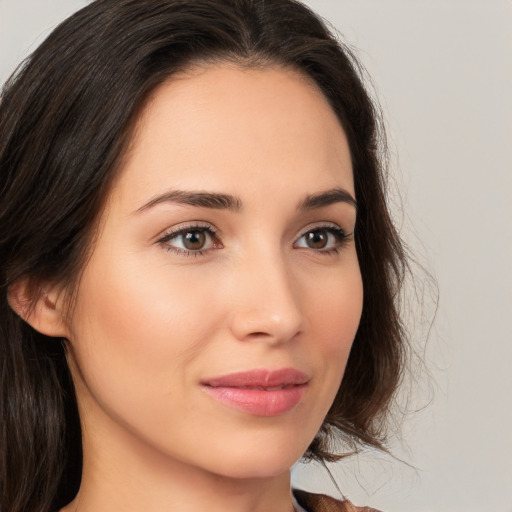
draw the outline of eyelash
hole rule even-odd
[[[158,243],[162,245],[165,250],[172,252],[181,256],[188,256],[197,257],[202,256],[212,248],[195,250],[190,250],[168,245],[167,242],[181,235],[184,235],[191,232],[206,233],[211,239],[214,246],[217,244],[217,248],[221,248],[222,244],[220,242],[217,231],[208,225],[196,224],[178,228],[165,234],[163,237],[158,240]]]
[[[305,247],[305,248],[313,251],[318,254],[325,256],[334,255],[339,253],[351,238],[353,234],[348,234],[341,228],[336,225],[328,224],[311,227],[309,228],[300,235],[294,245],[295,246],[303,237],[309,233],[321,232],[328,233],[334,236],[336,242],[334,247],[327,249],[320,249],[316,250],[312,248]]]
[[[181,256],[186,256],[199,257],[205,255],[209,250],[222,248],[222,244],[218,236],[218,232],[209,225],[194,224],[178,228],[167,233],[156,242],[162,245],[165,250],[172,252]],[[324,256],[338,254],[344,246],[351,238],[353,234],[348,234],[342,229],[335,225],[322,225],[312,227],[303,232],[294,243],[294,247],[298,249],[307,249]],[[211,240],[214,246],[206,249],[191,250],[169,245],[168,242],[180,236],[193,232],[198,233],[206,233]],[[322,232],[330,234],[335,237],[336,245],[328,249],[316,249],[305,247],[296,247],[296,245],[305,235],[316,232]]]

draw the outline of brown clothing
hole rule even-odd
[[[297,501],[303,508],[309,512],[378,512],[377,510],[367,507],[357,507],[346,501],[340,501],[326,495],[310,493],[305,491],[295,490],[293,492]]]

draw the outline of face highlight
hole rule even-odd
[[[246,478],[273,476],[283,473],[303,454],[319,429],[339,387],[361,314],[362,284],[353,236],[356,214],[353,178],[348,143],[340,124],[324,97],[309,81],[294,71],[276,68],[243,70],[225,65],[194,70],[158,87],[140,118],[130,152],[113,187],[102,222],[102,229],[81,279],[73,315],[69,320],[69,361],[76,387],[84,434],[84,450],[120,459],[129,451],[152,456],[161,461],[227,477]]]

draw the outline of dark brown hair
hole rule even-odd
[[[365,444],[384,449],[386,417],[400,378],[404,360],[405,343],[396,302],[406,263],[404,252],[387,210],[379,116],[363,85],[359,67],[349,51],[306,6],[292,0],[96,0],[63,22],[5,85],[0,102],[0,404],[0,511],[10,512],[45,511],[57,509],[71,500],[78,489],[81,473],[80,426],[73,388],[65,359],[66,341],[50,338],[35,331],[12,311],[7,300],[8,287],[24,277],[35,287],[46,281],[76,283],[91,243],[94,227],[136,120],[149,94],[166,79],[194,64],[228,60],[244,67],[276,65],[292,68],[311,78],[324,94],[343,126],[350,144],[358,208],[355,237],[364,290],[363,313],[341,387],[320,431],[305,456],[324,461],[340,457],[332,451],[332,439],[341,439],[351,452]]]

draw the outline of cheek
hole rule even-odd
[[[171,270],[148,266],[145,270],[140,266],[137,271],[129,264],[113,266],[100,265],[101,271],[91,266],[90,272],[84,273],[74,316],[70,366],[73,374],[82,415],[95,433],[119,426],[139,439],[143,439],[167,453],[174,450],[172,439],[179,438],[186,445],[194,426],[203,425],[202,417],[190,404],[190,390],[195,388],[198,364],[217,327],[215,320],[221,315],[211,306],[217,304],[206,287],[192,286],[185,273],[173,276]]]
[[[357,260],[354,256],[353,261],[342,268],[336,273],[324,277],[316,275],[316,287],[310,281],[307,285],[309,292],[306,296],[308,317],[309,335],[303,339],[309,344],[304,351],[316,364],[317,375],[320,376],[316,395],[319,399],[314,406],[317,411],[317,428],[321,424],[335,397],[341,383],[351,349],[361,318],[363,298],[363,285]]]
[[[203,326],[207,332],[206,321],[198,323],[198,311],[209,312],[214,298],[210,296],[197,283],[187,280],[186,274],[173,272],[169,269],[150,265],[132,265],[128,262],[114,267],[102,266],[101,270],[93,268],[83,277],[75,318],[79,337],[89,339],[91,343],[98,345],[101,340],[101,350],[106,349],[106,345],[129,356],[135,354],[142,357],[154,355],[157,360],[159,351],[179,351],[181,347],[189,349],[195,340],[194,333],[199,332]],[[180,333],[189,333],[185,338],[187,346],[183,346]]]
[[[326,354],[333,354],[343,355],[349,351],[358,328],[362,312],[363,294],[363,287],[357,258],[349,265],[343,267],[337,275],[332,275],[316,282],[316,286],[309,286],[308,303],[307,307],[309,323],[313,326],[312,333],[317,340],[323,340],[319,344]]]
[[[187,373],[188,363],[202,351],[209,335],[216,329],[212,304],[216,304],[215,298],[208,295],[207,290],[192,285],[186,278],[174,275],[168,270],[152,266],[140,266],[136,269],[126,262],[115,266],[99,265],[88,268],[84,274],[72,323],[72,349],[80,371],[89,388],[105,400],[114,403],[127,400],[145,400],[184,385],[193,377]]]

